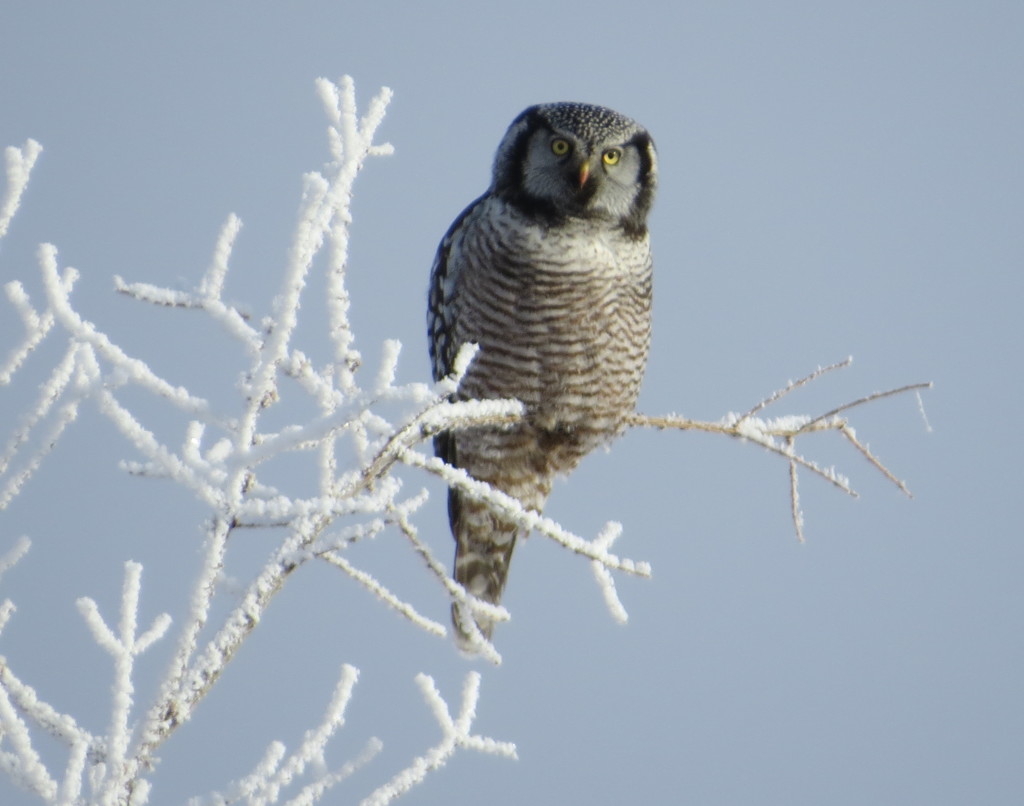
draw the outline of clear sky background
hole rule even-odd
[[[618,551],[653,563],[653,580],[619,579],[631,623],[619,627],[607,615],[586,563],[539,537],[518,548],[506,597],[514,619],[496,632],[505,663],[495,670],[461,659],[447,642],[421,635],[330,568],[310,568],[291,582],[196,718],[163,748],[152,803],[176,803],[247,773],[272,737],[294,746],[320,713],[343,661],[363,670],[348,724],[331,750],[339,763],[377,734],[387,747],[379,760],[324,802],[354,803],[438,737],[412,677],[429,672],[453,701],[469,667],[484,670],[478,731],[519,745],[519,762],[463,754],[401,802],[411,804],[633,803],[850,805],[1016,803],[1024,790],[1024,530],[1021,525],[1021,350],[1024,339],[1024,5],[1018,2],[393,3],[7,3],[0,11],[0,146],[39,140],[45,149],[0,255],[0,280],[19,278],[40,299],[35,250],[45,240],[82,273],[74,298],[87,317],[159,372],[217,401],[229,401],[244,358],[197,314],[147,308],[112,292],[112,277],[188,288],[200,278],[227,214],[243,218],[227,294],[263,314],[278,284],[299,200],[301,174],[329,159],[314,78],[352,74],[362,100],[386,84],[396,95],[382,131],[396,155],[371,162],[356,184],[350,283],[358,344],[372,365],[384,337],[403,342],[402,380],[426,380],[425,287],[435,245],[454,216],[487,185],[493,151],[510,119],[532,102],[575,99],[610,106],[646,124],[659,146],[661,187],[651,223],[656,262],[654,343],[640,409],[711,419],[747,408],[790,379],[853,354],[854,366],[783,402],[775,413],[817,413],[871,391],[930,379],[928,434],[911,395],[854,412],[858,433],[916,493],[909,501],[834,436],[805,440],[804,452],[847,473],[863,497],[854,501],[809,476],[802,483],[808,543],[797,544],[790,525],[786,465],[758,448],[700,434],[630,433],[555,489],[548,514],[588,537],[610,518],[625,524]],[[143,562],[143,618],[183,613],[200,546],[202,506],[165,482],[123,478],[115,464],[132,453],[94,412],[86,411],[0,522],[0,550],[28,533],[35,547],[2,584],[19,609],[0,640],[0,652],[42,696],[97,731],[108,721],[109,659],[91,643],[73,603],[91,595],[112,618],[127,558]],[[394,534],[356,557],[439,620],[446,605]],[[7,432],[61,351],[51,336],[14,389],[0,389],[0,421]],[[405,484],[434,491],[417,522],[441,555],[450,552],[441,486],[409,472]],[[159,404],[138,394],[125,397],[167,440],[181,442]],[[147,655],[137,695],[142,702],[168,658],[169,642]],[[272,535],[250,534],[233,559],[251,569],[269,549]],[[303,324],[304,349],[326,359],[315,306]],[[0,308],[0,353],[19,337],[11,310]],[[0,781],[0,803],[31,802]]]

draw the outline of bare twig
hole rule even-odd
[[[741,421],[752,417],[760,411],[795,390],[834,370],[843,369],[850,366],[853,360],[851,356],[843,361],[819,368],[795,382],[791,381],[783,388],[773,393],[761,401],[739,418]]]
[[[791,508],[791,513],[797,538],[800,543],[805,542],[803,531],[803,517],[799,505],[798,472],[797,463],[791,459],[789,463],[790,496]],[[792,452],[794,448],[794,437],[786,437],[786,445],[788,450]]]
[[[867,447],[857,440],[852,428],[848,427],[844,427],[839,430],[857,449],[860,453],[888,479],[910,498],[913,498],[912,494],[904,482],[893,475]]]
[[[799,505],[798,486],[798,468],[803,467],[854,497],[859,497],[844,476],[796,453],[796,437],[815,432],[835,431],[841,434],[886,478],[908,497],[912,497],[907,485],[882,463],[856,436],[853,428],[842,414],[858,406],[913,391],[919,397],[921,390],[931,388],[931,383],[916,383],[870,394],[836,407],[818,416],[789,416],[767,421],[754,416],[791,392],[832,371],[850,366],[852,358],[814,370],[815,371],[771,394],[740,416],[731,415],[718,422],[699,421],[676,415],[658,416],[635,414],[628,421],[628,425],[661,429],[691,430],[722,434],[735,438],[752,441],[787,460],[789,470],[791,511],[796,535],[799,541],[804,541],[803,518]]]
[[[819,422],[828,420],[840,413],[861,405],[908,392],[932,388],[932,382],[922,382],[908,385],[880,392],[876,392],[835,408],[817,417],[806,424],[800,431],[812,430]]]

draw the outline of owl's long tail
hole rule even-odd
[[[525,509],[540,512],[550,492],[553,476],[546,453],[538,450],[536,441],[514,430],[474,429],[458,434],[444,433],[435,437],[435,452],[449,464],[465,469],[478,481],[482,481],[518,500]],[[475,599],[496,605],[501,602],[516,541],[528,531],[513,522],[498,509],[457,489],[450,489],[448,499],[449,519],[456,546],[453,576]],[[458,601],[452,607],[452,620],[458,645],[469,652],[480,650],[477,631],[490,641],[495,622],[479,609]]]
[[[471,498],[456,490],[449,490],[449,516],[456,547],[454,566],[454,578],[471,594],[477,598],[495,605],[499,604],[508,576],[511,558],[517,539],[526,535],[526,531],[508,520],[485,503]],[[452,620],[458,644],[465,649],[471,650],[476,642],[472,636],[472,624],[490,641],[495,623],[478,612],[472,613],[463,605],[457,603],[452,606]],[[537,511],[542,509],[551,485],[534,480],[529,489],[514,490],[524,507]]]
[[[473,596],[495,605],[499,604],[507,579],[513,550],[522,530],[499,516],[485,503],[468,498],[456,490],[449,490],[449,516],[456,547],[454,566],[454,578]],[[463,646],[472,643],[470,623],[474,623],[489,641],[492,635],[494,623],[488,619],[472,615],[463,605],[453,604],[452,619],[459,644]]]

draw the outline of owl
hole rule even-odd
[[[440,243],[431,273],[428,312],[429,349],[435,381],[451,373],[458,349],[469,342],[479,346],[453,397],[459,400],[516,398],[525,406],[522,420],[510,427],[473,427],[445,432],[434,438],[437,456],[519,501],[525,509],[541,512],[556,476],[572,471],[586,454],[618,436],[634,409],[646,362],[651,332],[652,268],[647,222],[656,188],[656,154],[651,135],[634,121],[605,107],[566,102],[531,106],[514,119],[497,148],[490,187],[456,219]],[[454,577],[476,598],[499,604],[515,545],[523,530],[482,501],[452,488],[447,503],[455,546]],[[451,610],[457,639],[465,649],[478,645],[480,633],[490,639],[494,625],[457,604]]]

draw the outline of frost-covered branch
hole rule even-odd
[[[11,221],[18,208],[23,194],[28,184],[32,168],[42,150],[42,146],[30,138],[22,148],[8,147],[4,151],[6,179],[6,188],[0,199],[0,240],[6,235]]]
[[[368,371],[354,345],[346,284],[352,187],[367,158],[391,154],[391,146],[374,142],[392,94],[383,89],[359,115],[353,82],[346,77],[337,83],[319,79],[317,89],[327,114],[330,161],[323,170],[306,174],[294,235],[270,314],[256,322],[252,314],[226,299],[233,248],[242,230],[242,220],[230,214],[217,239],[209,266],[190,291],[115,278],[115,290],[141,303],[198,312],[212,319],[239,348],[246,366],[236,406],[218,410],[183,384],[160,375],[77,311],[71,295],[78,270],[59,267],[57,248],[46,243],[37,249],[45,305],[35,305],[20,282],[5,286],[8,301],[22,323],[24,336],[0,366],[0,382],[7,384],[46,338],[63,338],[67,344],[29,410],[11,428],[0,454],[0,510],[18,494],[83,408],[89,405],[112,424],[134,455],[122,465],[129,473],[164,479],[188,490],[210,510],[203,556],[187,612],[179,620],[172,663],[140,722],[130,719],[135,706],[134,660],[170,626],[166,616],[140,635],[135,628],[141,566],[127,564],[120,624],[108,626],[91,599],[78,600],[90,632],[114,660],[112,714],[104,737],[93,737],[45,703],[4,664],[0,665],[0,763],[13,779],[47,802],[81,801],[87,781],[95,803],[145,803],[158,748],[193,714],[290,576],[311,561],[329,562],[418,627],[445,636],[447,628],[353,562],[345,551],[351,539],[370,539],[414,513],[424,496],[404,498],[393,470],[403,451],[452,423],[505,423],[521,409],[515,401],[491,405],[487,411],[467,413],[445,399],[457,382],[395,384],[400,345],[386,342],[376,367]],[[378,751],[374,739],[360,757],[331,772],[322,765],[324,747],[338,729],[355,680],[354,669],[347,667],[323,722],[290,757],[273,742],[263,761],[233,792],[249,802],[277,803],[287,781],[313,770],[291,802],[310,804]],[[225,615],[211,623],[214,602],[221,594],[228,539],[243,529],[281,527],[283,537]],[[319,254],[326,253],[329,362],[321,367],[297,344],[295,326]],[[125,388],[135,388],[162,400],[187,420],[177,445],[160,439],[152,426],[122,401]],[[7,149],[7,185],[0,205],[0,238],[6,232],[40,148],[31,142],[23,149]],[[316,489],[295,492],[266,482],[263,471],[283,455],[305,455],[319,473]],[[64,780],[44,768],[31,744],[33,728],[59,736],[69,748]],[[275,427],[267,428],[264,413],[290,397],[307,397],[319,412],[312,418],[292,422],[277,415]],[[0,626],[12,616],[13,604],[0,603]]]
[[[91,782],[102,802],[116,803],[123,797],[123,793],[137,791],[140,786],[148,789],[148,784],[138,778],[137,761],[127,756],[131,735],[130,717],[134,693],[133,674],[135,658],[163,636],[171,622],[170,615],[161,614],[143,634],[137,634],[138,609],[142,566],[130,561],[125,568],[125,579],[122,594],[121,617],[116,633],[103,619],[95,602],[88,598],[80,598],[77,604],[97,644],[108,652],[114,660],[114,680],[111,719],[107,735],[104,763],[98,766],[99,775],[93,776]]]
[[[371,761],[380,751],[383,745],[377,738],[371,738],[360,755],[333,771],[325,773],[324,747],[344,723],[345,711],[351,699],[359,671],[346,663],[342,668],[340,678],[320,724],[306,733],[303,741],[293,753],[286,755],[287,749],[282,742],[272,742],[264,756],[250,774],[229,786],[224,793],[213,793],[205,797],[192,799],[189,804],[229,804],[243,801],[252,804],[269,804],[278,803],[289,787],[293,785],[310,769],[317,771],[312,778],[288,803],[296,806],[316,803],[325,792]]]
[[[772,419],[759,418],[754,416],[790,393],[827,373],[850,366],[852,358],[818,369],[798,380],[790,383],[763,399],[741,416],[731,413],[718,422],[699,421],[675,415],[661,416],[633,415],[629,424],[660,429],[693,430],[717,433],[755,443],[787,460],[789,469],[791,510],[797,538],[803,542],[803,519],[798,497],[798,468],[804,468],[851,496],[858,497],[846,476],[831,468],[826,468],[796,452],[796,438],[816,432],[836,431],[848,441],[880,472],[910,498],[911,494],[904,482],[899,479],[857,438],[854,428],[842,414],[856,407],[898,395],[915,392],[923,416],[920,390],[932,388],[929,382],[910,384],[889,390],[876,392],[836,407],[818,416],[790,415]]]
[[[18,281],[11,281],[4,286],[8,300],[20,318],[25,332],[22,342],[11,350],[5,362],[0,368],[0,385],[8,385],[12,376],[38,345],[47,335],[54,324],[54,318],[52,310],[48,308],[40,313],[34,308],[23,286]],[[67,270],[60,279],[66,293],[70,294],[72,287],[77,276],[74,272]]]
[[[447,634],[447,628],[442,624],[420,613],[413,604],[402,599],[370,574],[357,568],[343,554],[344,544],[339,544],[336,538],[322,548],[316,545],[312,550],[318,557],[339,568],[388,606],[403,616],[424,631],[441,637]],[[395,523],[407,534],[412,527],[409,518],[427,499],[426,490],[406,501],[392,505],[388,517],[388,522]],[[420,544],[419,554],[433,566],[436,562],[426,547]],[[378,531],[387,524],[381,521],[373,527]]]
[[[79,271],[59,265],[57,248],[45,243],[37,249],[45,305],[35,305],[20,282],[6,285],[7,298],[22,323],[25,335],[0,368],[0,382],[8,383],[46,338],[63,338],[66,345],[31,407],[12,428],[0,455],[0,509],[9,505],[86,405],[114,426],[134,455],[121,464],[132,475],[163,479],[189,491],[210,510],[204,549],[188,610],[177,621],[173,659],[141,719],[136,719],[135,658],[166,632],[170,618],[162,615],[141,635],[136,628],[142,566],[127,563],[120,623],[107,625],[91,598],[78,600],[89,631],[114,660],[112,713],[104,736],[89,735],[68,716],[41,702],[5,663],[0,664],[0,762],[11,778],[46,802],[145,803],[158,750],[192,716],[289,578],[311,561],[328,562],[418,628],[443,637],[449,628],[355,563],[346,550],[353,541],[376,539],[390,528],[402,534],[452,600],[492,611],[493,619],[507,618],[507,612],[466,594],[418,535],[411,520],[426,494],[404,497],[395,474],[422,441],[448,428],[512,424],[523,412],[519,402],[453,403],[448,399],[473,356],[469,347],[459,356],[453,376],[433,384],[397,384],[398,342],[386,342],[375,365],[367,368],[351,332],[346,278],[353,185],[367,158],[391,153],[391,146],[374,142],[391,94],[385,89],[358,115],[354,85],[347,77],[336,83],[320,79],[316,85],[327,114],[330,163],[305,177],[294,235],[270,314],[260,319],[225,298],[234,246],[242,230],[242,220],[230,214],[220,232],[208,267],[191,290],[180,290],[114,277],[114,290],[137,301],[164,308],[189,310],[210,317],[239,348],[245,365],[236,405],[216,408],[180,382],[162,376],[78,312],[71,296]],[[202,802],[278,803],[292,780],[305,779],[289,803],[312,803],[379,751],[379,741],[371,740],[362,754],[331,772],[324,763],[324,748],[341,726],[355,680],[355,669],[347,666],[323,721],[291,756],[275,741],[251,773],[222,795],[212,794]],[[224,616],[210,621],[223,579],[229,538],[249,528],[281,528],[282,538]],[[298,318],[311,274],[321,253],[326,253],[326,307],[331,360],[321,367],[296,342]],[[157,430],[124,402],[123,390],[131,387],[158,398],[187,421],[176,444],[157,437]],[[317,471],[316,489],[294,491],[268,483],[264,471],[282,456],[303,455]],[[38,147],[9,151],[2,236],[26,185]],[[456,731],[446,724],[444,743],[431,751],[434,768],[459,747],[486,749],[487,743],[467,732],[477,694],[474,686]],[[33,748],[33,729],[61,738],[69,752],[63,777],[46,770]],[[279,415],[270,429],[263,414],[292,397],[304,397],[316,407],[316,415],[296,422]],[[15,610],[11,602],[0,604],[0,628]],[[379,790],[386,803],[408,786],[400,783],[391,795]]]
[[[460,710],[457,717],[452,717],[448,705],[444,700],[431,677],[421,674],[417,676],[417,681],[442,730],[442,740],[424,755],[418,757],[407,767],[361,802],[360,806],[384,806],[422,781],[429,772],[443,766],[459,748],[471,749],[485,753],[504,756],[513,759],[517,758],[515,745],[470,733],[476,713],[481,678],[479,673],[471,672],[466,676]]]
[[[22,536],[9,551],[0,556],[0,581],[5,573],[11,568],[28,552],[31,542],[27,537]],[[0,603],[0,634],[15,609],[12,602],[8,599],[2,599]]]

